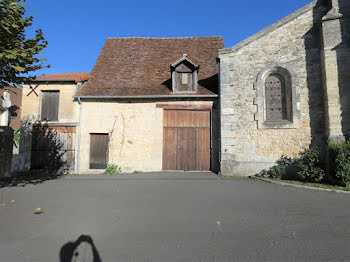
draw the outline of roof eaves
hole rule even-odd
[[[228,54],[232,52],[236,51],[249,44],[252,42],[257,40],[268,34],[281,27],[303,14],[314,8],[318,1],[314,1],[309,4],[301,8],[289,15],[275,23],[269,26],[250,37],[246,39],[234,46],[230,48],[220,49],[219,52],[219,56],[222,55]]]
[[[31,82],[76,82],[76,80],[74,79],[35,79],[31,80]]]
[[[207,38],[223,38],[223,36],[219,36],[220,35],[216,36],[198,36],[180,37],[136,37],[109,37],[106,39],[156,39],[154,40],[163,39],[190,39]]]
[[[131,99],[136,98],[140,99],[151,98],[215,98],[219,96],[216,94],[210,94],[212,95],[206,94],[208,95],[145,95],[125,96],[78,96],[73,96],[73,98],[90,99]]]

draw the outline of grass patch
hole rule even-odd
[[[325,184],[313,183],[303,182],[292,180],[285,180],[277,178],[273,179],[269,178],[266,179],[268,180],[282,182],[296,185],[300,185],[312,187],[327,189],[334,190],[350,191],[350,185],[349,185],[346,187],[336,186]]]
[[[232,175],[222,175],[223,178],[249,178],[247,176],[237,175],[239,174],[234,174]]]

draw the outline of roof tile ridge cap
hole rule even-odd
[[[142,39],[181,39],[202,38],[219,38],[223,39],[223,36],[218,36],[219,35],[215,36],[198,36],[180,37],[136,37],[138,36],[132,37],[107,37],[107,41],[109,39]]]
[[[89,72],[70,72],[66,73],[62,73],[50,74],[38,76],[39,77],[52,76],[59,75],[74,74],[92,74]]]

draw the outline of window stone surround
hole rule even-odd
[[[257,111],[254,115],[254,118],[257,123],[258,129],[294,129],[298,128],[298,121],[300,118],[300,95],[297,90],[298,86],[298,79],[293,69],[286,65],[277,63],[274,63],[263,68],[258,75],[255,83],[254,84],[254,89],[256,93],[254,103],[257,107]],[[287,120],[275,121],[266,121],[266,109],[265,86],[265,82],[268,76],[274,73],[279,74],[285,78],[286,84],[286,88],[291,88],[292,104],[292,116],[291,121]]]

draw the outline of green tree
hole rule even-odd
[[[2,0],[0,3],[0,89],[10,84],[18,85],[32,78],[28,75],[30,73],[49,66],[50,65],[44,65],[45,60],[44,58],[40,59],[37,56],[43,49],[47,47],[47,42],[45,39],[41,29],[35,31],[35,36],[32,38],[27,38],[25,30],[32,25],[33,16],[25,17],[26,11],[24,7],[26,0]]]

